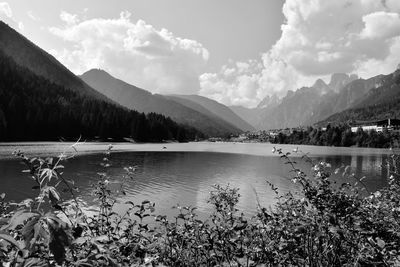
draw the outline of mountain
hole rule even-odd
[[[318,90],[323,94],[328,93],[330,92],[332,88],[321,79],[317,79],[313,86],[312,87]]]
[[[166,96],[156,94],[154,95],[147,91],[115,78],[103,70],[92,69],[80,76],[85,82],[109,98],[123,106],[140,112],[149,113],[155,112],[170,117],[177,122],[194,127],[206,134],[212,136],[218,136],[241,132],[241,130],[223,120],[202,112],[193,108],[189,105],[185,105]]]
[[[166,98],[191,110],[193,110],[207,117],[211,123],[212,122],[217,123],[217,125],[221,128],[225,129],[226,133],[239,133],[243,131],[228,122],[224,120],[219,116],[218,116],[203,106],[189,99],[179,97],[171,95],[167,95]],[[236,129],[233,131],[228,129]]]
[[[368,80],[370,83],[369,87],[373,88],[366,93],[363,97],[357,100],[353,106],[355,108],[359,108],[369,106],[378,105],[386,103],[391,102],[399,97],[400,93],[400,86],[399,88],[400,80],[400,70],[396,70],[394,73],[387,75],[379,75]]]
[[[379,76],[366,80],[358,79],[356,75],[349,75],[342,73],[336,73],[332,75],[329,84],[325,83],[322,79],[318,79],[311,87],[303,87],[295,91],[288,91],[287,95],[272,109],[262,113],[259,124],[255,127],[261,129],[272,129],[313,125],[315,123],[335,113],[343,110],[352,106],[370,90],[378,85],[380,81]]]
[[[4,141],[49,140],[58,140],[62,138],[75,141],[80,135],[84,138],[97,139],[115,138],[120,139],[128,137],[138,141],[192,140],[203,135],[192,127],[180,125],[166,117],[155,113],[145,115],[122,107],[92,88],[60,63],[53,57],[24,37],[6,24],[0,21],[0,140]]]
[[[351,82],[341,88],[339,92],[331,94],[326,97],[322,98],[320,102],[316,106],[312,117],[310,118],[309,123],[315,123],[328,117],[333,114],[355,106],[361,99],[367,95],[369,91],[377,87],[379,87],[382,81],[383,77],[382,75],[380,75],[367,79],[358,79]]]
[[[275,106],[279,105],[280,101],[279,97],[275,94],[274,94],[271,96],[268,95],[258,104],[257,109],[272,108],[277,107]]]
[[[25,67],[37,75],[41,76],[58,85],[65,87],[81,94],[88,95],[100,99],[108,101],[108,99],[89,86],[70,71],[52,56],[33,43],[3,22],[0,20],[0,50],[6,55],[12,58],[14,62],[21,66]]]
[[[147,115],[133,111],[111,103],[82,94],[59,85],[33,72],[29,69],[16,63],[13,58],[0,51],[0,141],[31,141],[58,140],[62,138],[69,140],[76,140],[80,137],[92,139],[99,138],[104,140],[110,138],[120,140],[126,136],[138,141],[160,141],[173,139],[178,140],[192,140],[202,135],[193,128],[184,127],[161,115],[152,113]]]
[[[281,100],[275,96],[268,96],[264,98],[256,108],[250,109],[242,107],[230,107],[235,113],[258,129],[280,129],[311,125],[330,116],[335,113],[346,109],[353,105],[371,89],[379,85],[381,77],[379,76],[366,80],[358,79],[356,75],[349,75],[342,73],[333,73],[328,84],[323,79],[317,79],[311,87],[303,87],[295,91],[288,91],[286,95]]]
[[[396,70],[394,73],[387,75],[379,75],[366,80],[358,81],[364,85],[359,87],[369,88],[363,96],[357,99],[346,109],[332,115],[318,123],[317,125],[322,126],[326,125],[329,123],[333,124],[344,123],[350,123],[357,121],[361,121],[378,120],[390,118],[400,118],[400,70]]]
[[[238,116],[245,121],[249,123],[252,127],[257,129],[257,125],[258,125],[261,119],[261,115],[264,111],[264,109],[262,108],[249,108],[241,106],[229,106],[230,109]]]
[[[252,126],[233,112],[233,111],[226,106],[218,102],[202,96],[194,95],[172,95],[176,101],[178,97],[179,98],[189,100],[203,107],[207,111],[211,113],[214,116],[218,117],[234,126],[239,129],[243,131],[255,131],[254,127]]]
[[[245,121],[249,123],[252,127],[257,129],[259,125],[262,118],[262,114],[266,113],[273,109],[280,104],[280,100],[278,96],[274,94],[274,95],[270,96],[266,96],[255,108],[249,108],[241,106],[230,106],[229,108],[238,116]]]
[[[280,104],[270,110],[269,110],[261,115],[261,119],[256,128],[263,129],[280,129],[290,127],[296,127],[305,124],[313,114],[314,105],[318,102],[321,96],[321,92],[317,89],[312,87],[303,87],[295,91],[288,91],[287,95],[282,99]]]
[[[329,87],[334,91],[339,93],[340,89],[344,87],[351,82],[358,79],[358,76],[354,74],[350,75],[348,75],[344,73],[334,73],[333,75],[332,73],[331,79],[329,83]]]

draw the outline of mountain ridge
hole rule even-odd
[[[367,94],[367,92],[377,86],[381,81],[383,76],[379,75],[366,80],[358,78],[355,74],[333,73],[328,84],[321,79],[317,79],[311,87],[302,87],[295,91],[288,91],[286,95],[276,104],[268,105],[271,96],[268,96],[260,102],[260,105],[255,109],[232,108],[240,116],[247,119],[251,118],[252,125],[259,129],[272,129],[291,128],[301,126],[310,126],[336,113],[352,107]]]
[[[130,109],[136,110],[140,112],[148,113],[155,112],[170,117],[176,121],[196,128],[211,136],[225,135],[231,133],[240,133],[241,130],[229,124],[215,119],[199,112],[187,106],[177,102],[165,96],[157,94],[152,94],[145,90],[125,82],[125,81],[116,78],[103,70],[93,69],[84,73],[80,76],[84,81],[94,88],[114,101]]]
[[[214,115],[221,118],[225,121],[238,128],[244,131],[255,131],[254,127],[238,116],[228,107],[214,100],[207,98],[203,96],[195,95],[184,95],[172,94],[174,95],[167,95],[190,100],[202,106]]]
[[[369,82],[369,85],[373,87],[369,90],[350,107],[340,112],[335,113],[316,124],[318,126],[325,126],[328,124],[339,124],[343,123],[347,124],[351,124],[356,121],[381,120],[391,118],[400,118],[400,70],[399,70],[387,75],[378,75],[364,81]]]
[[[111,100],[100,94],[80,79],[67,68],[51,55],[42,49],[27,38],[13,29],[5,23],[0,20],[0,48],[5,54],[9,56],[19,65],[27,68],[34,73],[51,81],[58,85],[63,86],[80,94],[88,95],[102,100],[111,102]]]

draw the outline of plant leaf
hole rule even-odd
[[[11,218],[8,225],[5,226],[0,229],[2,230],[6,229],[13,230],[18,226],[22,224],[27,220],[35,216],[41,216],[37,213],[31,212],[29,212],[25,210],[17,210]]]
[[[46,261],[39,258],[28,258],[19,266],[24,267],[44,267],[49,266],[47,262]]]
[[[2,239],[8,242],[13,245],[20,250],[22,250],[22,249],[19,243],[11,236],[7,234],[1,234],[0,232],[0,239]]]

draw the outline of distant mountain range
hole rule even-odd
[[[380,75],[367,80],[362,80],[358,82],[360,87],[369,88],[361,97],[354,101],[350,107],[340,112],[334,114],[326,118],[317,124],[323,126],[329,124],[347,123],[350,124],[359,121],[380,120],[390,118],[400,118],[400,70],[396,70],[394,73],[387,75]]]
[[[235,106],[231,108],[236,114],[250,123],[257,129],[276,129],[289,128],[301,126],[324,125],[328,123],[350,123],[355,120],[364,120],[368,118],[381,119],[400,115],[400,109],[397,108],[396,101],[400,100],[399,77],[399,71],[397,71],[389,75],[380,75],[367,79],[363,79],[359,78],[355,75],[349,75],[341,73],[336,73],[331,76],[331,80],[328,84],[319,78],[311,87],[303,87],[295,91],[288,91],[287,95],[278,101],[276,97],[266,97],[256,108],[250,109]],[[374,114],[370,114],[370,110],[374,110]]]

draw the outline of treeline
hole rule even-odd
[[[123,108],[107,102],[81,95],[51,82],[44,78],[36,75],[27,69],[18,65],[9,57],[0,51],[0,141],[23,141],[56,140],[60,139],[75,140],[80,136],[89,139],[100,139],[112,138],[117,140],[128,137],[141,142],[147,142],[167,140],[185,141],[203,137],[202,133],[193,128],[180,125],[168,118],[158,114],[145,114]]]
[[[299,144],[308,145],[331,146],[342,146],[346,147],[353,146],[363,147],[380,148],[399,147],[399,135],[387,131],[377,132],[375,130],[367,131],[363,131],[360,127],[354,134],[348,125],[332,126],[328,125],[325,131],[320,128],[316,128],[310,127],[305,130],[294,130],[289,134],[280,133],[269,141],[273,143],[282,144]]]

